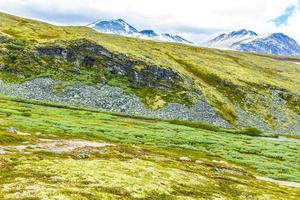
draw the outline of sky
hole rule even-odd
[[[16,15],[40,20],[59,25],[85,25],[98,20],[119,19],[123,19],[135,27],[140,30],[147,29],[152,29],[158,32],[165,32],[182,36],[194,42],[199,43],[206,41],[222,33],[245,28],[256,32],[262,34],[277,32],[281,32],[288,35],[293,38],[300,44],[300,0],[0,0],[0,11]]]

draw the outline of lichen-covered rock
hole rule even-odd
[[[17,129],[13,127],[11,127],[7,129],[7,132],[10,133],[17,133]]]
[[[181,157],[177,160],[184,162],[190,162],[192,160],[188,157]]]

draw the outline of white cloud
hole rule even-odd
[[[235,0],[151,0],[56,0],[0,0],[0,10],[23,16],[41,19],[59,24],[86,24],[97,19],[118,18],[122,18],[140,29],[149,28],[164,32],[178,33],[190,39],[194,39],[198,41],[202,41],[207,39],[222,32],[244,28],[251,29],[259,33],[279,32],[283,32],[293,37],[300,42],[300,9],[298,0],[253,0],[249,1]],[[298,5],[296,11],[289,19],[286,25],[277,27],[271,21],[282,14],[289,5]]]

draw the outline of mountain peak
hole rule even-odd
[[[111,19],[113,20],[98,21],[88,26],[100,32],[117,34],[124,35],[138,33],[138,31],[132,26],[122,19]]]
[[[115,20],[111,20],[114,21],[125,22],[126,23],[123,19],[119,19]]]
[[[232,32],[227,35],[234,36],[243,36],[248,35],[253,36],[257,36],[257,34],[253,31],[245,29],[240,29],[242,30],[234,31]]]
[[[234,31],[233,31],[229,33],[228,34],[224,33],[209,41],[204,44],[204,45],[214,47],[224,48],[228,49],[234,44],[243,40],[244,40],[255,37],[258,35],[253,31],[245,29],[240,29],[242,30]]]

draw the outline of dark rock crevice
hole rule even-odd
[[[116,75],[123,76],[131,82],[133,87],[136,88],[145,87],[163,89],[186,89],[183,87],[184,83],[183,78],[176,72],[169,68],[162,68],[154,65],[150,65],[140,61],[133,60],[124,55],[112,53],[98,44],[85,40],[77,40],[70,43],[63,42],[62,46],[49,44],[48,46],[40,47],[36,48],[35,50],[37,57],[52,60],[60,60],[73,66],[73,71],[78,71],[78,67],[81,66],[87,68],[103,68],[107,74],[111,76]]]

